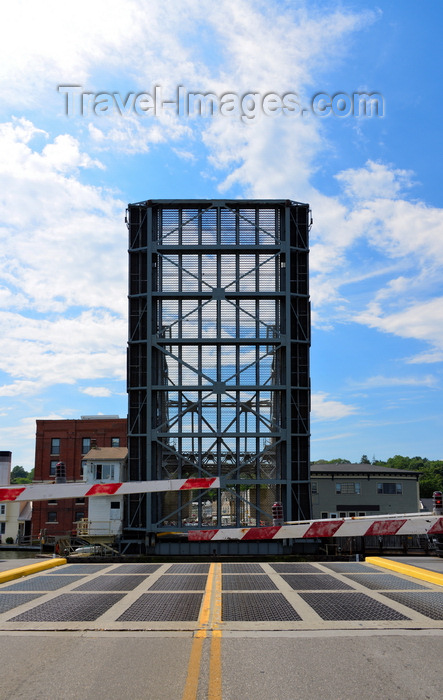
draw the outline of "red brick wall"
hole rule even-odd
[[[84,438],[95,440],[98,447],[111,447],[111,438],[119,438],[121,447],[127,447],[127,418],[92,418],[73,420],[36,420],[36,444],[34,481],[39,482],[43,481],[50,482],[56,478],[50,474],[51,462],[63,461],[66,466],[66,477],[68,482],[82,480],[82,447]],[[87,518],[87,499],[84,504],[77,502],[73,499],[66,499],[53,504],[43,501],[33,503],[32,527],[33,537],[37,536],[41,529],[46,529],[48,535],[71,532],[78,513],[83,513]],[[60,442],[59,455],[50,452],[53,438],[58,438]],[[56,522],[49,522],[49,513],[56,513]]]

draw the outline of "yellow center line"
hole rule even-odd
[[[210,567],[198,622],[198,628],[195,633],[191,649],[187,675],[182,700],[196,700],[197,696],[204,639],[211,635],[211,644],[209,664],[209,692],[208,697],[212,700],[221,700],[221,631],[219,627],[221,620],[221,564],[212,563]]]
[[[212,597],[212,613],[210,622],[212,631],[210,652],[209,665],[209,675],[208,700],[222,700],[222,678],[221,655],[221,639],[222,633],[220,628],[221,620],[221,605],[222,601],[221,590],[221,584],[222,580],[221,573],[221,563],[215,564],[213,592]]]

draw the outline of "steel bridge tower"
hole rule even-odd
[[[221,477],[224,485],[221,490],[128,495],[125,519],[125,539],[142,550],[172,531],[178,537],[192,527],[213,528],[272,524],[272,503],[282,500],[285,521],[310,518],[309,441],[310,377],[309,373],[310,315],[308,261],[309,205],[285,200],[149,200],[128,206],[129,250],[128,437],[130,481],[215,476]]]

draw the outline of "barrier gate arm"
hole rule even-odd
[[[355,517],[340,519],[326,519],[306,521],[262,527],[238,528],[223,528],[217,529],[188,531],[188,541],[260,540],[344,537],[401,535],[426,534],[432,535],[443,533],[443,517],[428,513],[426,514],[416,514]]]
[[[83,482],[77,483],[53,483],[7,486],[0,486],[0,502],[22,501],[59,500],[73,498],[109,495],[121,495],[137,493],[158,492],[216,488],[220,488],[220,478],[200,478],[178,479],[151,481],[104,483],[98,483],[92,484]]]

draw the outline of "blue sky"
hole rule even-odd
[[[124,222],[126,203],[157,198],[289,198],[311,204],[314,222],[311,234],[312,362],[312,459],[344,457],[357,462],[363,453],[382,460],[397,453],[442,460],[443,264],[442,122],[440,111],[442,3],[430,0],[393,2],[211,1],[104,0],[68,2],[19,0],[3,5],[0,26],[0,317],[0,449],[13,451],[13,463],[33,467],[35,424],[37,418],[72,418],[99,413],[126,415],[125,363],[127,328],[127,233]],[[178,85],[189,93],[254,94],[257,108],[251,120],[238,115],[185,116],[168,107],[153,114],[130,108],[124,117],[116,109],[101,110],[94,95],[152,94],[158,85],[165,100],[173,100]],[[352,95],[357,92],[380,93],[384,103],[383,117],[318,116],[309,109],[314,95]],[[306,114],[263,114],[262,97],[295,93]],[[78,92],[91,93],[92,110],[66,115],[66,96],[57,86],[79,85]]]

